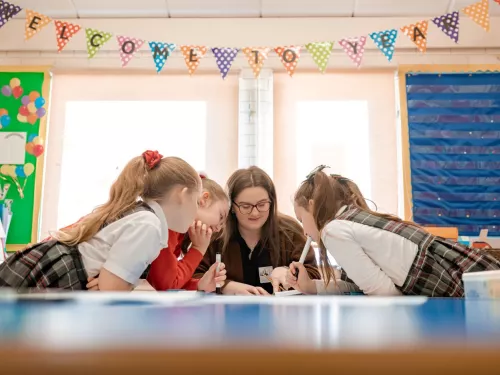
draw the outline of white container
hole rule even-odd
[[[500,270],[493,271],[463,273],[462,279],[464,284],[465,298],[470,299],[485,299],[500,298]]]

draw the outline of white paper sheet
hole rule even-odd
[[[0,164],[10,164],[14,165],[21,164],[25,164],[25,153],[26,141],[27,133],[23,132],[0,132]]]

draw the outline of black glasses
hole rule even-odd
[[[247,203],[243,203],[239,204],[233,201],[233,203],[238,209],[240,213],[244,215],[248,215],[252,213],[254,208],[259,212],[263,213],[269,211],[271,205],[271,201],[263,201],[256,204],[255,205]]]

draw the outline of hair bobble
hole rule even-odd
[[[199,176],[203,181],[203,179],[207,179],[208,178],[207,174],[203,172],[199,172]]]
[[[142,155],[148,168],[148,170],[151,170],[157,166],[163,157],[158,151],[157,151],[146,150]]]

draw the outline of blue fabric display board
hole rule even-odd
[[[458,228],[461,236],[478,236],[481,229],[489,229],[489,236],[500,236],[500,74],[494,73],[460,74],[422,74],[407,74],[406,81],[410,154],[410,164],[414,221],[422,225],[452,226]]]

